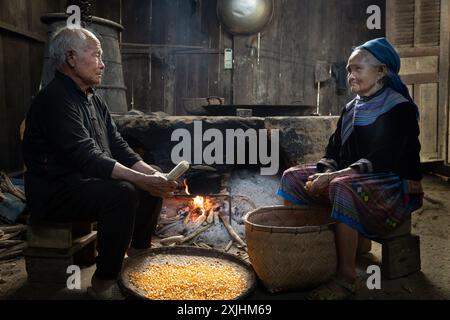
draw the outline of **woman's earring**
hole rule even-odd
[[[378,79],[377,82],[378,87],[380,90],[382,86],[383,88],[383,83],[382,79]]]

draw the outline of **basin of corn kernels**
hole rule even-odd
[[[140,271],[129,272],[129,281],[136,288],[146,297],[153,300],[228,300],[235,299],[245,291],[248,285],[245,273],[239,267],[232,263],[224,260],[210,257],[191,257],[188,259],[185,258],[180,261],[175,261],[171,258],[170,261],[161,261],[161,259],[156,263],[152,263],[145,266],[141,266]]]

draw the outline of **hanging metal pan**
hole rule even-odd
[[[239,35],[241,34],[245,35],[258,33],[269,23],[272,17],[273,13],[274,4],[273,0],[218,0],[217,5],[217,13],[220,20],[228,32]]]

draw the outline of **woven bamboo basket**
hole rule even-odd
[[[271,206],[262,207],[248,213],[245,217],[245,230],[249,259],[256,273],[266,288],[271,292],[275,292],[311,289],[327,281],[335,274],[337,265],[337,258],[333,226],[334,222],[329,218],[330,212],[329,208],[303,206]]]

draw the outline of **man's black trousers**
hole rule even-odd
[[[136,188],[133,184],[124,181],[96,179],[88,179],[64,188],[49,203],[45,220],[57,222],[97,221],[97,229],[98,233],[97,246],[98,255],[96,259],[97,268],[95,274],[97,278],[105,280],[116,279],[121,269],[125,253],[131,242],[131,247],[138,249],[150,248],[151,236],[155,230],[162,204],[162,200]]]

